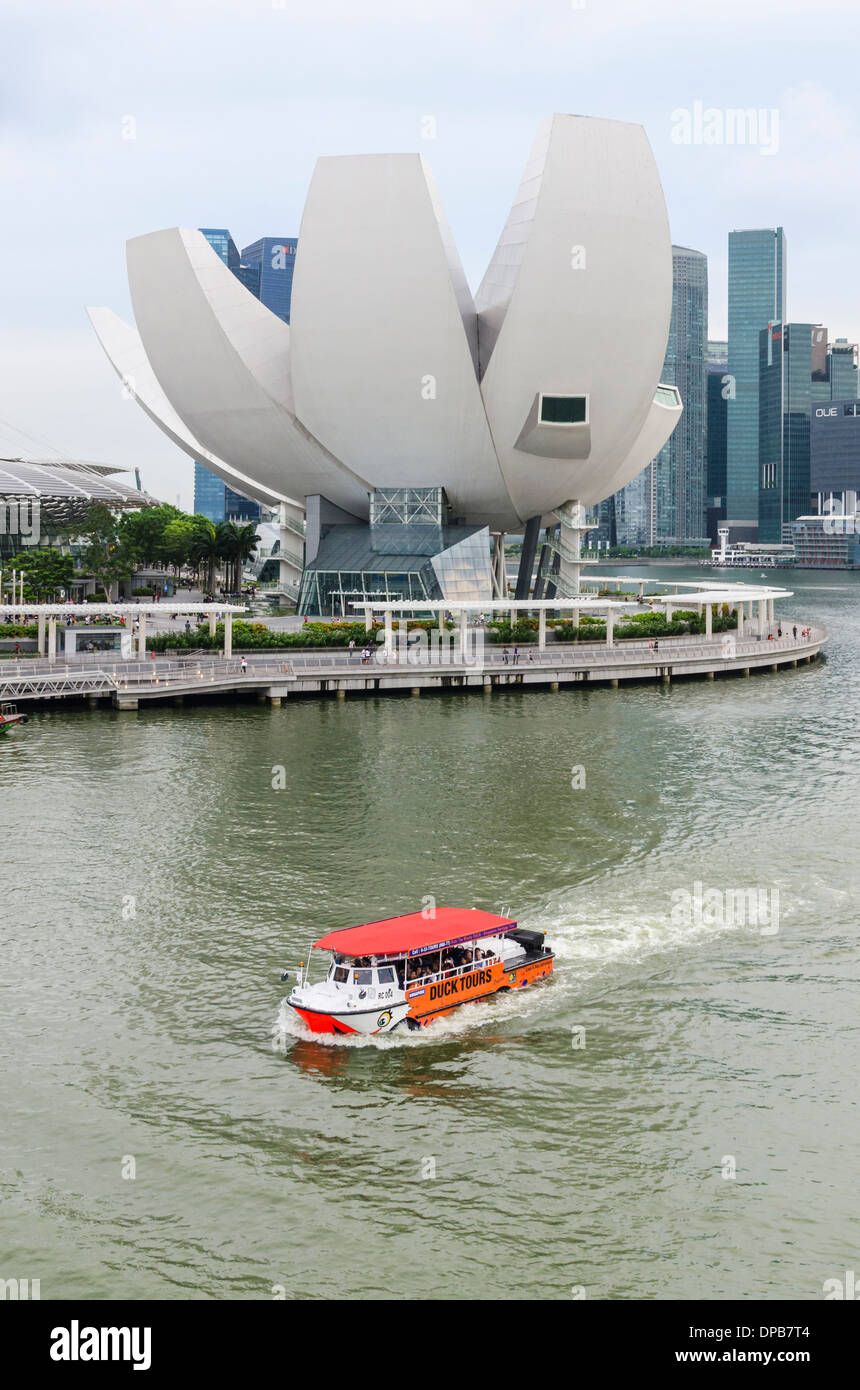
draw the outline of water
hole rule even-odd
[[[567,1298],[580,1286],[594,1299],[821,1298],[823,1281],[858,1266],[857,1183],[857,831],[860,575],[782,573],[798,596],[785,610],[831,629],[827,663],[747,679],[540,693],[157,709],[135,715],[79,710],[40,714],[0,746],[3,823],[0,1277],[41,1278],[42,1298],[359,1297]],[[548,933],[559,957],[549,985],[459,1011],[427,1032],[347,1043],[313,1039],[281,1009],[280,968],[307,958],[307,942],[331,928],[415,908],[428,893],[442,903],[506,910]],[[672,920],[673,891],[779,888],[779,930]],[[273,767],[287,767],[287,789],[272,791]],[[570,786],[575,766],[585,767],[585,789]],[[673,567],[664,578],[701,577]]]

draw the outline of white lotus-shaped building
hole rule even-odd
[[[502,533],[567,522],[558,551],[576,579],[579,511],[622,487],[656,455],[677,422],[682,407],[676,389],[659,385],[671,311],[672,261],[666,209],[655,161],[640,125],[557,114],[542,124],[502,235],[475,298],[469,290],[432,175],[420,155],[321,157],[315,168],[299,232],[289,326],[258,301],[229,270],[200,232],[176,227],[135,238],[127,246],[136,330],[104,308],[89,312],[108,357],[145,410],[175,443],[239,491],[281,509],[292,530],[308,510],[308,562],[316,565],[321,542],[338,525],[367,529],[374,493],[385,502],[395,490],[443,490],[443,525]]]

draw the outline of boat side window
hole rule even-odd
[[[378,980],[379,984],[393,984],[395,981],[395,972],[393,966],[385,966],[378,969]]]
[[[333,979],[338,983],[347,983],[349,979],[349,971],[347,967],[341,965],[334,968],[333,975]]]
[[[371,985],[373,982],[373,973],[371,969],[358,969],[353,972],[353,982],[360,985]]]

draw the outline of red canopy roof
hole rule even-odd
[[[315,943],[316,948],[336,951],[348,956],[361,956],[395,954],[414,954],[421,951],[475,939],[516,928],[516,921],[476,909],[436,907],[434,917],[425,917],[421,911],[331,932]]]

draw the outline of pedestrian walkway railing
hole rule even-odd
[[[548,644],[542,651],[534,644],[522,644],[515,660],[512,643],[507,649],[489,644],[477,652],[470,641],[464,661],[455,642],[448,648],[411,646],[405,659],[397,647],[387,654],[383,645],[374,645],[369,661],[363,661],[359,651],[297,652],[275,656],[271,652],[247,654],[245,669],[239,657],[155,656],[142,661],[121,658],[118,653],[88,654],[53,662],[45,658],[0,661],[0,680],[5,688],[18,679],[33,683],[41,678],[85,681],[88,676],[102,675],[117,688],[163,684],[225,683],[241,677],[252,682],[294,679],[298,673],[333,672],[371,677],[380,670],[476,670],[521,671],[530,667],[591,668],[604,665],[668,664],[733,661],[748,657],[766,662],[770,654],[799,652],[818,645],[827,637],[823,628],[812,627],[809,637],[785,635],[781,638],[737,637],[734,631],[704,639],[658,639],[658,646],[646,639],[622,640],[610,647],[604,641]]]

